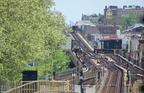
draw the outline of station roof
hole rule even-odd
[[[100,39],[100,41],[104,41],[113,40],[122,40],[122,38],[102,38],[104,39]]]
[[[77,27],[79,26],[77,25],[72,25]]]

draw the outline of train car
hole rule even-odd
[[[80,42],[77,40],[72,40],[72,51],[77,53],[80,52],[81,52]]]
[[[73,33],[77,33],[78,29],[78,25],[73,25],[72,27]]]

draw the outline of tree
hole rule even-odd
[[[34,62],[34,66],[29,66],[28,68],[28,66],[23,69],[31,70],[35,70],[37,67],[37,69],[39,73],[39,75],[38,73],[39,77],[49,74],[50,76],[52,72],[60,71],[66,69],[68,69],[69,65],[70,59],[68,55],[67,56],[65,51],[64,53],[61,49],[56,49],[58,50],[54,50],[53,53],[50,54],[53,55],[48,58],[46,59],[48,60],[37,60]]]
[[[19,79],[20,75],[20,73],[22,70],[26,65],[27,64],[33,60],[44,60],[49,57],[51,52],[51,48],[55,48],[59,45],[64,43],[65,41],[65,37],[62,32],[65,28],[64,23],[65,20],[62,14],[59,12],[51,9],[54,4],[55,3],[51,0],[10,0],[4,1],[6,0],[1,0],[0,3],[0,56],[0,63],[3,68],[2,70],[0,67],[0,77],[1,79],[12,80]]]
[[[98,22],[103,22],[104,18],[104,15],[101,15],[98,20]]]
[[[126,27],[131,26],[137,22],[136,16],[135,13],[131,13],[128,15],[122,16],[122,21],[123,19],[124,25],[122,26]]]
[[[95,19],[89,19],[91,23],[93,23],[95,26],[97,24],[97,20]]]

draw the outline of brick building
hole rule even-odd
[[[112,24],[116,23],[117,24],[121,24],[120,20],[122,16],[129,15],[131,13],[137,14],[136,15],[138,21],[139,21],[143,18],[144,14],[144,7],[137,6],[133,5],[128,6],[124,5],[123,8],[118,8],[118,6],[108,6],[110,7],[105,6],[104,13],[104,19],[106,24]]]
[[[139,6],[133,6],[135,5],[125,6],[127,5],[123,6],[123,8],[118,8],[118,10],[117,14],[118,18],[122,18],[121,17],[129,14],[132,13],[136,14],[138,20],[141,20],[144,15],[144,8]]]
[[[106,25],[102,26],[98,26],[99,33],[102,34],[116,34],[116,30],[120,29],[119,28],[118,26],[112,25]]]
[[[98,21],[99,17],[101,14],[98,15],[94,14],[90,15],[86,15],[82,14],[82,16],[81,20],[87,20],[94,19]]]
[[[118,11],[118,7],[116,6],[109,6],[108,9],[106,5],[104,11],[104,15],[105,19],[113,19],[114,16],[117,16]]]
[[[130,61],[134,63],[134,64],[139,66],[143,68],[144,68],[144,25],[135,25],[134,27],[127,29],[121,32],[119,30],[119,34],[118,32],[117,35],[119,38],[122,38],[122,48],[123,50],[127,50],[127,52],[125,52],[125,55],[121,55],[125,57]]]

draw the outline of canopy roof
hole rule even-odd
[[[102,38],[104,39],[100,39],[100,41],[112,40],[122,40],[122,38]]]

